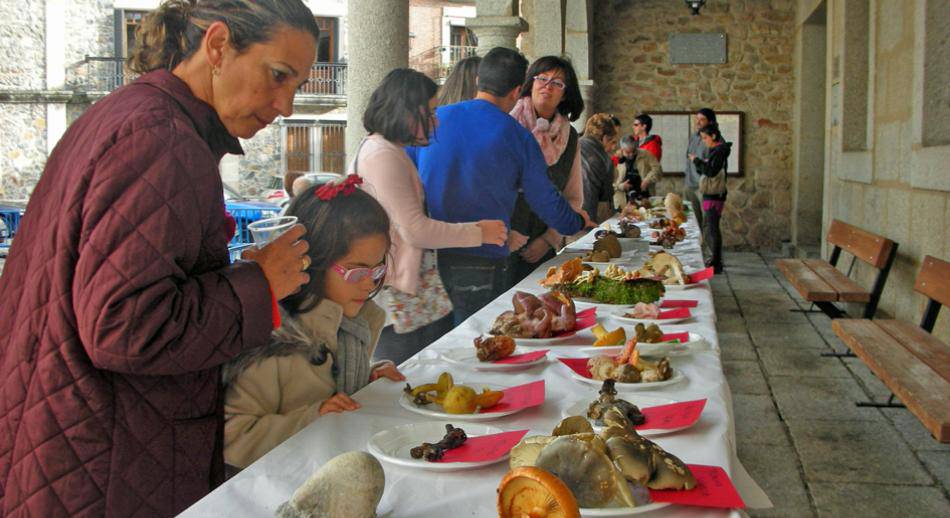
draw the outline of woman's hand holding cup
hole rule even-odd
[[[242,258],[246,260],[257,262],[263,271],[275,298],[281,300],[297,291],[301,286],[309,282],[310,276],[303,271],[309,266],[310,260],[306,253],[309,247],[308,243],[300,239],[306,234],[306,228],[298,223],[260,249],[250,248],[244,251]]]

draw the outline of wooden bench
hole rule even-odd
[[[838,220],[832,220],[826,239],[834,248],[828,261],[817,259],[782,259],[777,261],[777,267],[805,300],[818,307],[833,320],[846,314],[835,302],[852,302],[865,303],[863,318],[873,318],[890,269],[896,256],[897,243]],[[836,268],[843,249],[853,255],[849,275],[857,259],[879,270],[871,290],[867,290]]]
[[[950,347],[931,334],[941,305],[950,305],[950,263],[928,256],[924,260],[914,288],[929,299],[919,327],[897,320],[837,319],[832,322],[832,328],[841,339],[875,374],[893,392],[887,403],[859,402],[858,406],[888,407],[905,405],[940,442],[950,442]],[[895,395],[904,405],[893,403]]]

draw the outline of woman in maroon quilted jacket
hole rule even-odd
[[[130,65],[144,76],[99,101],[72,125],[55,148],[35,189],[0,281],[0,495],[0,516],[168,516],[183,510],[221,481],[223,416],[219,366],[245,350],[264,345],[274,325],[272,307],[307,281],[303,228],[299,226],[245,260],[229,265],[227,227],[218,162],[225,153],[241,153],[238,137],[249,138],[280,115],[291,115],[295,90],[306,80],[314,59],[318,31],[312,13],[298,0],[176,0],[167,2],[144,20]]]

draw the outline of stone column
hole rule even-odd
[[[397,0],[347,0],[347,33],[348,56],[347,85],[347,123],[346,138],[347,162],[351,161],[360,141],[366,133],[362,124],[363,113],[373,92],[387,73],[394,69],[408,66],[409,16],[409,2]]]
[[[517,48],[516,43],[517,36],[528,29],[527,22],[519,16],[516,1],[510,0],[476,0],[476,18],[467,20],[466,26],[474,31],[478,39],[477,54],[482,56],[495,47]]]
[[[45,33],[46,37],[45,46],[46,68],[46,89],[50,91],[61,90],[65,87],[65,68],[66,0],[47,0],[45,4],[46,24]],[[66,104],[49,102],[46,106],[46,129],[47,155],[50,154],[66,130],[67,124]]]
[[[585,110],[573,124],[578,131],[582,131],[590,114],[594,113],[594,101],[595,87],[592,75],[590,32],[590,21],[592,17],[590,0],[575,0],[566,3],[564,34],[564,54],[570,58],[578,78],[581,94],[585,104]]]

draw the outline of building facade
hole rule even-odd
[[[47,0],[28,2],[3,2],[0,6],[0,104],[3,123],[0,127],[0,199],[27,200],[41,173],[48,155],[70,123],[100,97],[135,78],[122,64],[135,43],[135,30],[145,14],[159,5],[161,0]],[[257,196],[276,184],[286,171],[320,171],[343,172],[346,163],[344,138],[346,122],[347,48],[347,0],[306,0],[322,31],[311,80],[296,98],[294,116],[279,119],[250,139],[242,141],[244,156],[226,156],[220,165],[224,181],[246,196]],[[474,4],[431,0],[411,1],[410,57],[418,68],[437,77],[450,67],[452,58],[474,52],[464,26],[466,19],[475,16]]]

